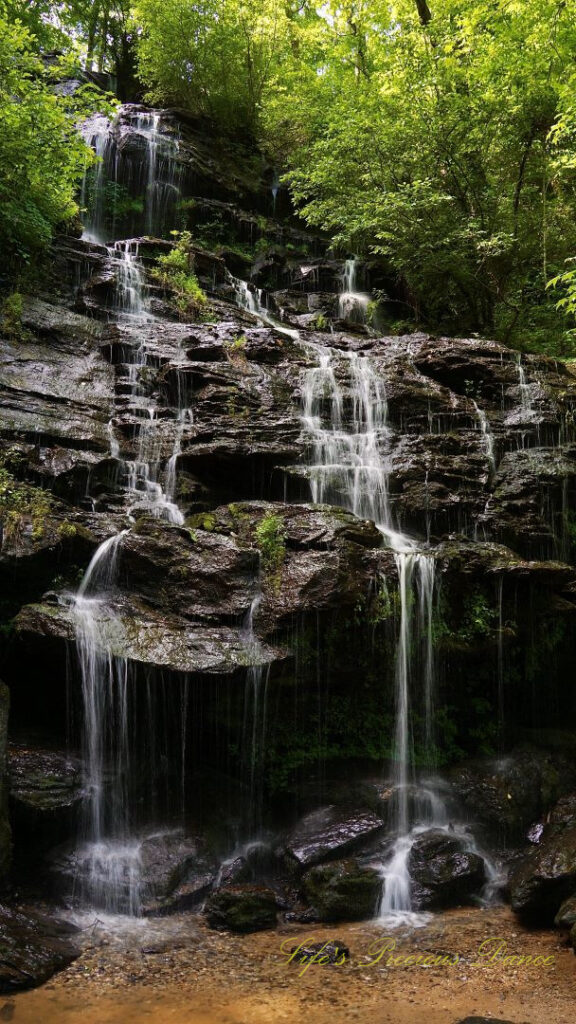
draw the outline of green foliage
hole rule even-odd
[[[157,265],[151,272],[153,277],[164,287],[172,292],[174,305],[182,317],[189,317],[198,318],[207,303],[207,298],[200,286],[197,278],[193,271],[194,259],[191,249],[192,239],[190,233],[186,231],[180,233],[176,232],[177,240],[171,250],[160,255],[157,260]]]
[[[273,513],[265,514],[254,530],[255,542],[261,553],[262,565],[265,572],[274,582],[279,583],[279,576],[284,560],[286,551],[285,536],[282,519]]]
[[[70,101],[50,88],[51,70],[46,68],[34,53],[37,43],[28,29],[18,22],[12,24],[7,20],[5,4],[0,2],[0,119],[3,125],[0,137],[0,243],[5,265],[12,271],[42,252],[50,242],[53,229],[71,219],[77,212],[75,196],[79,180],[92,156],[79,135],[72,120]],[[81,97],[73,103],[75,115],[82,104]]]
[[[430,22],[423,25],[414,0],[398,0],[394,4],[368,0],[359,4],[328,3],[323,7],[326,17],[308,25],[268,88],[263,113],[266,134],[277,158],[291,165],[286,181],[308,221],[330,232],[346,249],[379,254],[399,281],[406,304],[406,320],[454,333],[471,330],[495,333],[504,341],[545,348],[547,332],[554,352],[567,350],[561,317],[546,293],[547,281],[576,250],[576,113],[573,60],[576,26],[570,5],[551,0],[503,3],[490,0],[435,0]]]
[[[225,343],[225,347],[234,352],[239,352],[243,351],[246,347],[248,340],[245,334],[241,334],[231,341]]]
[[[51,497],[47,492],[16,480],[10,471],[3,466],[0,466],[0,524],[2,528],[2,545],[8,541],[15,545],[20,544],[26,524],[30,525],[33,539],[40,539],[44,534],[46,526],[46,519],[51,509]]]
[[[138,49],[140,75],[149,87],[149,98],[154,102],[184,105],[195,113],[206,114],[231,127],[257,128],[261,103],[273,68],[279,66],[287,43],[286,26],[290,19],[291,3],[279,4],[274,0],[205,0],[202,5],[186,0],[136,0],[136,16],[142,28]]]
[[[2,304],[2,329],[5,336],[14,341],[24,341],[28,337],[28,333],[22,324],[23,308],[23,295],[19,292],[15,291],[6,297]]]

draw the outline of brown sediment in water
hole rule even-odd
[[[576,959],[559,932],[522,929],[507,907],[484,911],[467,908],[438,915],[425,927],[411,932],[393,932],[372,924],[317,926],[288,925],[271,932],[242,936],[213,932],[201,925],[187,938],[146,945],[145,939],[132,949],[120,949],[111,945],[88,949],[79,960],[39,990],[0,999],[0,1020],[12,1020],[17,1024],[237,1024],[338,1024],[351,1021],[361,1024],[454,1024],[469,1015],[482,1015],[519,1024],[573,1024],[576,1017]],[[325,940],[341,938],[351,950],[350,962],[335,966],[288,963],[282,951],[309,940]],[[502,956],[553,958],[548,964],[503,961]],[[390,946],[395,939],[395,949],[387,949],[377,963],[367,964],[384,945]],[[401,957],[421,958],[408,964]]]

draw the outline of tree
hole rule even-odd
[[[139,66],[141,77],[149,85],[149,98],[154,102],[183,105],[196,113],[205,114],[225,124],[256,130],[263,94],[271,75],[281,64],[283,55],[290,46],[288,27],[290,19],[298,16],[292,4],[281,5],[274,0],[203,0],[202,4],[188,0],[138,0],[135,12],[142,30],[139,46]]]
[[[327,4],[321,35],[284,65],[267,92],[264,117],[270,143],[289,160],[292,195],[309,221],[329,231],[344,248],[379,253],[401,280],[413,319],[444,329],[496,331],[506,340],[526,328],[537,331],[539,316],[543,332],[560,324],[546,291],[546,279],[575,248],[575,176],[554,128],[569,94],[576,30],[571,5],[555,0],[534,0],[528,5],[517,0],[436,0],[432,8],[413,0],[359,2]],[[282,137],[298,143],[285,147]]]
[[[3,125],[0,137],[0,243],[7,266],[13,270],[39,253],[49,244],[54,227],[72,218],[77,211],[75,197],[80,179],[91,156],[78,133],[64,98],[57,96],[50,87],[45,67],[34,52],[36,42],[30,31],[21,24],[10,24],[5,18],[5,8],[0,4],[0,119]]]

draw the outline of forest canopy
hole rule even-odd
[[[570,262],[576,254],[576,0],[354,0],[316,4],[301,0],[149,0],[46,3],[1,1],[1,104],[9,126],[1,142],[0,200],[8,211],[3,230],[23,252],[45,242],[52,227],[71,215],[84,156],[64,106],[46,80],[46,56],[52,52],[116,79],[120,98],[181,107],[214,121],[221,131],[243,131],[278,167],[302,217],[329,233],[340,251],[379,258],[399,286],[398,322],[449,332],[482,332],[516,344],[561,354],[572,353],[576,306],[576,275]],[[49,183],[41,197],[34,188],[34,175]],[[15,180],[27,182],[14,192]]]

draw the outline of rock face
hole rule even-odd
[[[8,765],[11,810],[19,848],[19,857],[37,857],[50,848],[75,836],[78,823],[77,813],[84,796],[81,781],[81,766],[79,761],[55,751],[33,749],[12,745],[9,750]]]
[[[534,724],[552,729],[574,727],[573,700],[564,682],[572,663],[576,601],[574,524],[571,513],[576,497],[576,381],[564,365],[540,356],[523,356],[489,340],[379,335],[354,306],[341,302],[347,266],[294,219],[268,165],[210,135],[208,126],[184,115],[129,106],[121,111],[106,139],[104,170],[129,201],[113,225],[107,210],[93,211],[84,239],[62,236],[54,242],[54,272],[25,303],[21,340],[2,339],[0,391],[0,584],[4,598],[0,637],[16,732],[23,738],[10,767],[17,848],[38,834],[40,847],[69,837],[82,797],[77,768],[56,750],[72,724],[72,742],[81,746],[82,691],[78,661],[78,621],[73,596],[98,546],[119,533],[115,580],[92,616],[99,647],[125,685],[128,731],[140,744],[131,763],[144,781],[132,786],[134,819],[140,825],[149,777],[154,825],[177,819],[183,791],[188,821],[208,821],[228,853],[249,819],[252,834],[288,807],[305,816],[289,834],[276,827],[273,850],[303,897],[326,920],[372,914],[380,878],[359,856],[369,857],[383,839],[389,795],[367,806],[353,783],[367,773],[378,774],[393,755],[401,565],[375,524],[335,504],[311,503],[321,457],[314,439],[319,424],[356,437],[361,403],[351,366],[370,365],[381,401],[373,445],[394,526],[420,542],[437,577],[432,621],[423,621],[420,605],[409,606],[418,635],[406,644],[431,671],[423,637],[430,636],[437,664],[436,743],[443,763],[473,758],[453,771],[453,787],[470,820],[501,843],[515,842],[574,781],[569,765],[524,747],[499,764],[477,759],[488,750],[517,746]],[[254,864],[245,850],[222,873],[194,830],[155,834],[142,842],[143,902],[149,914],[195,908],[207,897],[211,922],[240,931],[271,926],[278,910],[272,888],[253,889]],[[423,834],[412,848],[411,867],[420,906],[444,906],[469,899],[485,881],[481,860],[455,837]],[[194,240],[190,259],[206,297],[201,316],[185,308],[157,271],[184,210]],[[571,868],[544,862],[514,888],[519,907],[530,907],[553,876],[554,900],[566,897]],[[315,415],[303,417],[305,390],[327,351],[339,399],[339,424],[330,421],[329,397],[319,394]],[[354,501],[335,486],[328,498],[365,511],[365,479],[352,446],[347,456],[356,471]],[[359,287],[383,286],[384,270],[374,265],[357,267]],[[417,763],[427,761],[431,739],[414,719]],[[0,787],[0,874],[9,849]],[[170,188],[148,189],[157,156]],[[0,691],[0,766],[4,732]],[[125,239],[109,245],[112,228]]]
[[[552,923],[564,902],[576,893],[576,796],[561,799],[555,807],[537,845],[531,850],[515,869],[510,879],[511,906],[520,916],[529,921]]]
[[[475,828],[480,825],[491,842],[506,845],[517,843],[524,839],[528,829],[562,794],[571,790],[575,781],[575,769],[566,757],[532,748],[512,750],[506,757],[495,760],[476,760],[455,766],[448,774],[458,800],[467,812]]]
[[[11,833],[8,818],[8,788],[6,766],[6,760],[8,729],[9,692],[6,686],[0,681],[0,887],[2,887],[9,869],[11,860]]]

